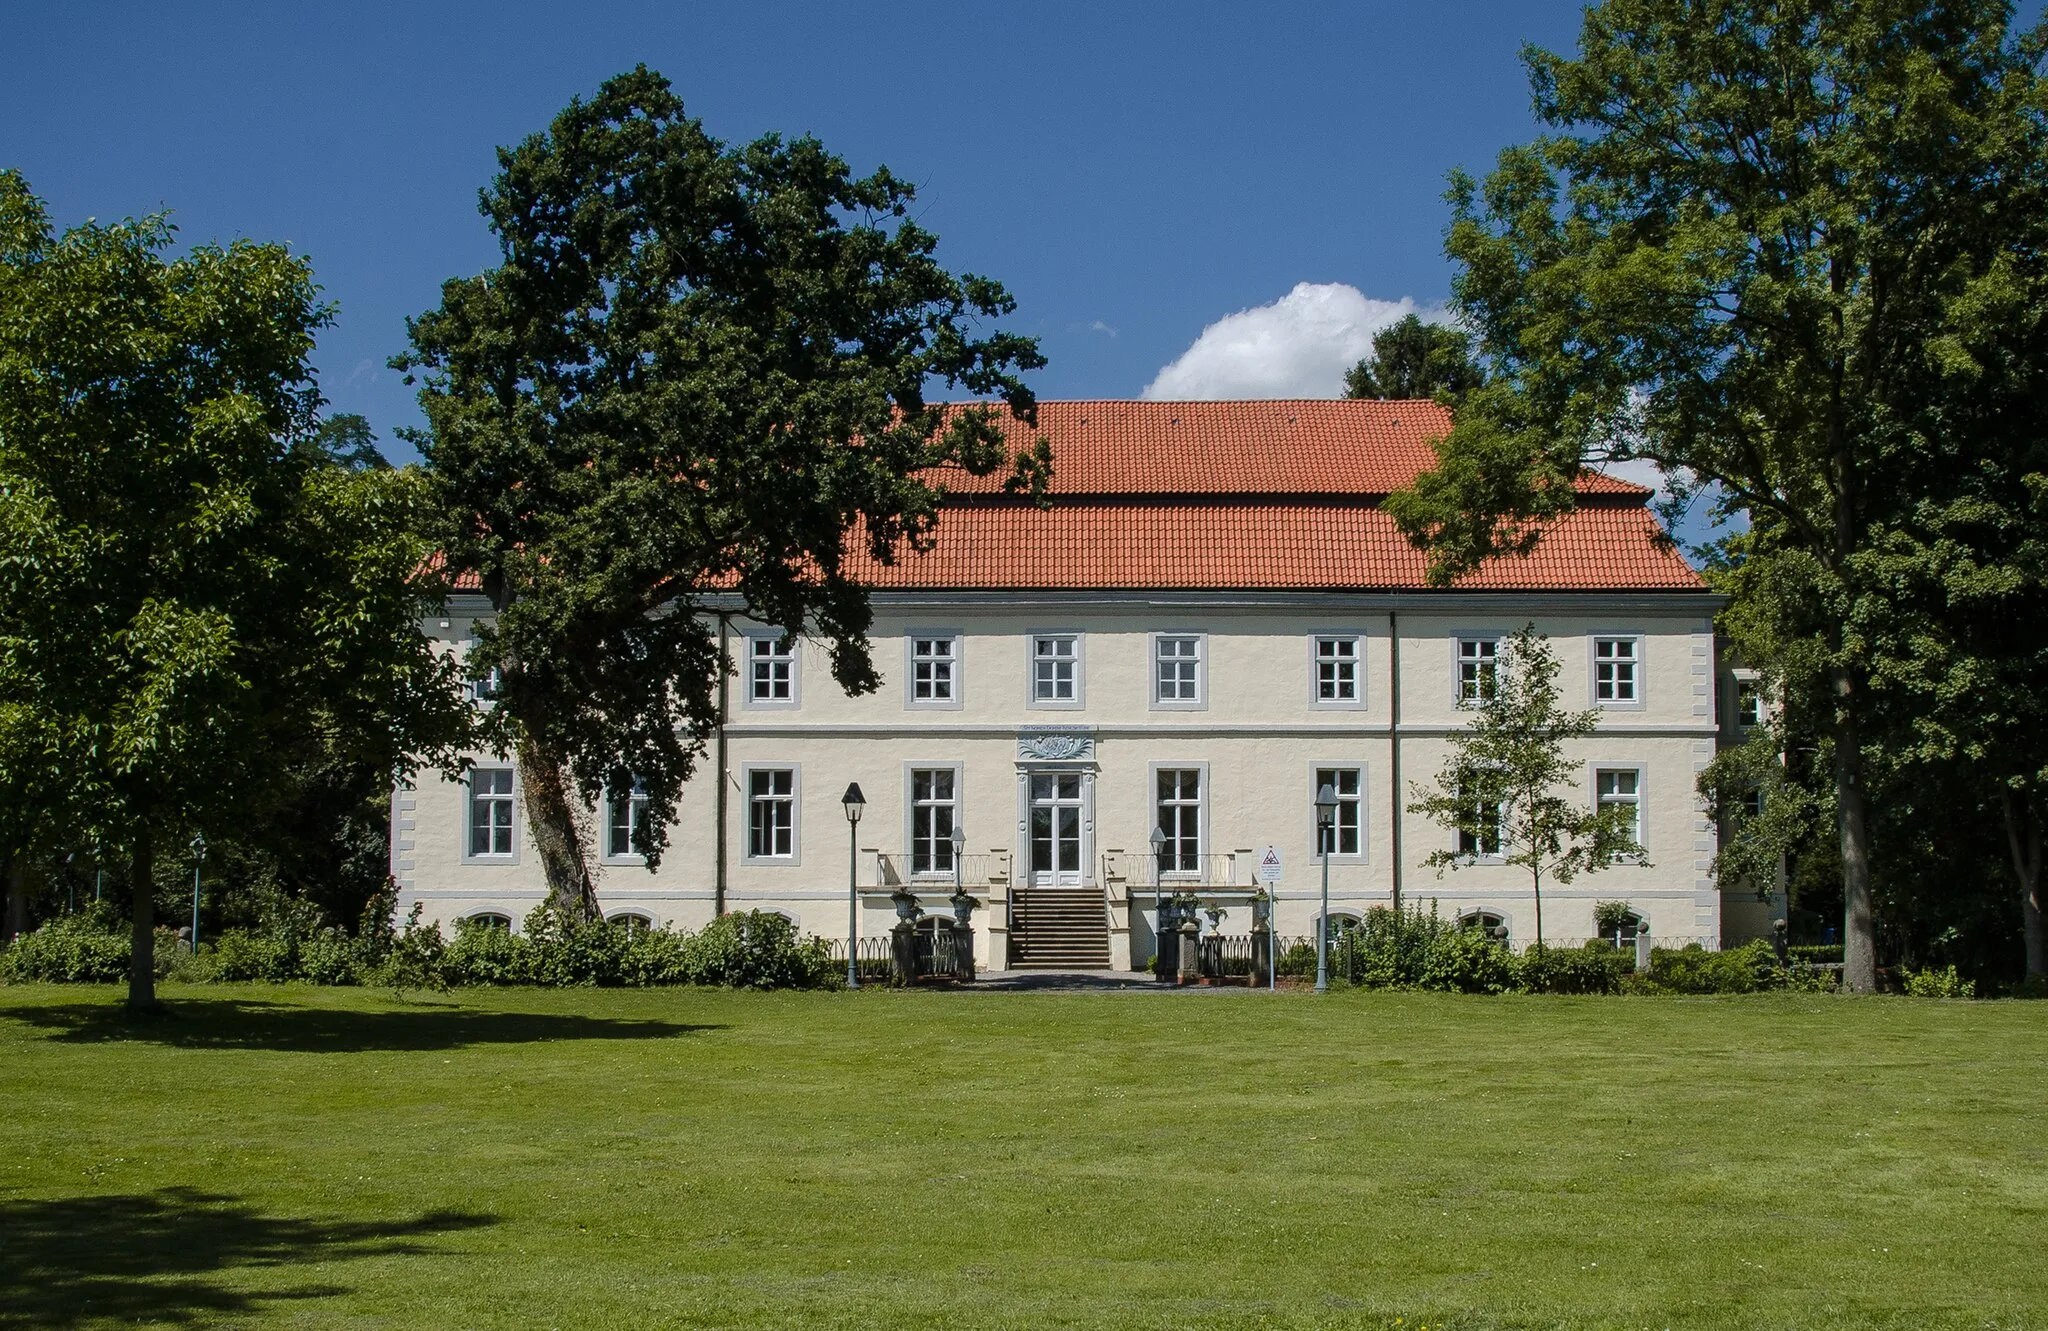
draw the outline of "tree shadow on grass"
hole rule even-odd
[[[511,1044],[577,1040],[633,1040],[674,1038],[723,1028],[715,1025],[560,1014],[489,1011],[437,1005],[370,1011],[319,1008],[239,999],[184,998],[154,1014],[132,1014],[119,1004],[84,1002],[1,1008],[0,1017],[52,1032],[48,1039],[65,1042],[144,1042],[183,1048],[276,1050],[298,1052],[432,1051],[486,1044]]]
[[[0,1328],[57,1328],[135,1322],[212,1323],[278,1301],[323,1299],[350,1291],[330,1284],[308,1284],[270,1290],[233,1289],[219,1277],[237,1268],[265,1268],[390,1256],[429,1256],[439,1251],[422,1240],[497,1223],[492,1216],[453,1212],[432,1212],[408,1221],[329,1221],[266,1215],[237,1198],[169,1188],[152,1194],[0,1201]]]

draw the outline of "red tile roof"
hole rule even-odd
[[[941,513],[932,550],[883,565],[859,553],[848,560],[851,574],[876,590],[1368,590],[1425,588],[1426,557],[1403,538],[1377,501],[1434,463],[1431,442],[1450,428],[1447,410],[1428,401],[1301,400],[1198,402],[1070,401],[1040,403],[1036,432],[1004,416],[1009,435],[1020,443],[1042,435],[1052,443],[1055,477],[1049,510],[1000,492],[1000,477],[934,474],[953,496]],[[1548,528],[1530,557],[1495,559],[1454,585],[1465,590],[1700,591],[1705,583],[1668,542],[1645,505],[1650,490],[1590,472],[1578,485],[1587,502]],[[463,575],[457,586],[475,588],[475,575]]]
[[[1042,435],[1053,445],[1056,495],[1383,495],[1404,487],[1435,462],[1431,444],[1450,430],[1450,412],[1435,401],[1278,400],[1166,402],[1085,400],[1041,402],[1035,431],[1003,414],[999,418],[1013,442],[1024,443]],[[995,493],[1002,476],[977,478],[953,470],[933,475],[956,493]],[[1649,491],[1614,478],[1589,473],[1580,484],[1583,493],[1648,495]]]
[[[878,589],[1421,589],[1427,558],[1404,539],[1377,501],[1435,463],[1431,444],[1451,427],[1448,410],[1430,401],[1285,400],[1193,402],[1069,401],[1040,403],[1036,431],[1003,417],[1013,440],[1045,436],[1053,451],[1052,507],[1046,511],[999,493],[1000,477],[935,476],[957,497],[941,513],[933,550],[886,565],[862,558],[852,564],[856,577]],[[1650,491],[1619,479],[1588,473],[1578,487],[1589,502],[1549,528],[1530,557],[1494,560],[1455,586],[1474,590],[1701,590],[1704,583],[1667,542],[1645,504]]]

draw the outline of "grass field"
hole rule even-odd
[[[1488,998],[1379,994],[784,994],[504,991],[401,1001],[384,992],[246,987],[170,990],[171,1016],[130,1022],[107,990],[0,988],[0,1328],[175,1324],[319,1327],[1444,1327],[2046,1327],[2048,1314],[2048,1005],[1785,997],[1716,1000]]]

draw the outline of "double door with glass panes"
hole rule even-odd
[[[1032,773],[1028,778],[1028,846],[1030,883],[1034,886],[1079,886],[1083,884],[1082,836],[1084,793],[1082,774],[1071,772]]]

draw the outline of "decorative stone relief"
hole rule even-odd
[[[1018,736],[1018,758],[1045,761],[1085,760],[1094,758],[1095,740],[1093,734],[1064,732],[1027,732]]]

